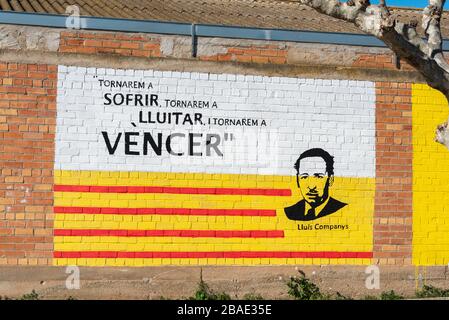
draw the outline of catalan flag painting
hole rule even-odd
[[[372,260],[375,180],[375,83],[360,81],[328,80],[146,70],[127,70],[60,66],[58,73],[57,125],[54,198],[54,264],[88,266],[230,265],[350,264],[359,265],[370,264]]]

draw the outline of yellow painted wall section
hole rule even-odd
[[[336,177],[331,192],[332,197],[349,205],[335,213],[317,220],[306,222],[288,220],[283,208],[293,205],[302,198],[296,184],[296,177],[279,176],[162,173],[81,171],[55,171],[55,185],[128,186],[156,186],[173,187],[256,188],[289,189],[293,193],[289,196],[182,194],[137,193],[59,192],[55,192],[55,207],[167,208],[276,210],[275,216],[211,216],[189,215],[151,215],[89,214],[65,212],[55,214],[55,230],[221,230],[236,231],[267,230],[282,231],[284,236],[272,238],[171,237],[95,236],[55,236],[55,252],[99,251],[140,252],[284,252],[372,252],[372,242],[375,178],[346,178]],[[59,258],[55,257],[55,265],[122,266],[173,265],[247,265],[317,264],[371,264],[371,258],[217,258]],[[319,230],[337,225],[344,226],[342,230]],[[298,230],[309,228],[313,230]]]
[[[434,141],[435,132],[438,125],[447,121],[448,108],[446,100],[442,94],[425,85],[413,85],[413,146],[414,150],[413,163],[413,264],[421,266],[444,265],[449,263],[449,153],[447,149]]]

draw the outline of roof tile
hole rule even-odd
[[[42,12],[63,14],[68,5],[78,5],[82,15],[102,17],[137,19],[192,23],[201,23],[221,25],[230,25],[250,27],[271,28],[331,32],[362,33],[359,29],[353,25],[315,12],[314,10],[295,1],[285,0],[168,0],[0,0],[0,10],[27,12]],[[421,11],[417,9],[401,8],[391,8],[401,21],[407,22],[414,18],[420,19]],[[442,30],[444,37],[449,38],[449,15],[447,11],[443,16]]]

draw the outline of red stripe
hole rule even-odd
[[[87,192],[110,193],[154,193],[177,194],[200,194],[223,195],[249,195],[272,196],[291,196],[292,194],[290,189],[253,189],[231,188],[201,188],[169,187],[156,187],[134,186],[90,186],[68,185],[54,185],[54,192]]]
[[[89,214],[106,214],[129,215],[189,215],[212,216],[268,216],[272,217],[276,216],[276,210],[239,209],[192,209],[170,208],[117,208],[95,207],[54,207],[54,213]]]
[[[54,251],[54,258],[183,258],[181,259],[188,258],[327,258],[331,259],[346,258],[361,258],[369,259],[373,258],[373,252],[294,252],[254,251],[244,251],[212,252],[130,252],[108,251]]]
[[[284,238],[284,231],[280,230],[268,230],[264,231],[256,230],[236,231],[232,230],[114,230],[92,229],[54,229],[54,236],[108,236],[131,237],[184,237],[195,238],[199,237],[222,238]]]

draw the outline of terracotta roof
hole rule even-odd
[[[294,1],[283,0],[0,0],[0,10],[23,12],[34,12],[60,14],[64,14],[67,5],[78,5],[82,15],[87,16],[139,19],[179,22],[242,26],[253,27],[335,32],[361,33],[355,26],[317,13],[311,9]],[[416,9],[398,8],[391,9],[403,20],[409,21],[414,17],[419,18],[421,11]],[[449,13],[445,13],[443,20],[443,32],[446,38],[449,38]]]

